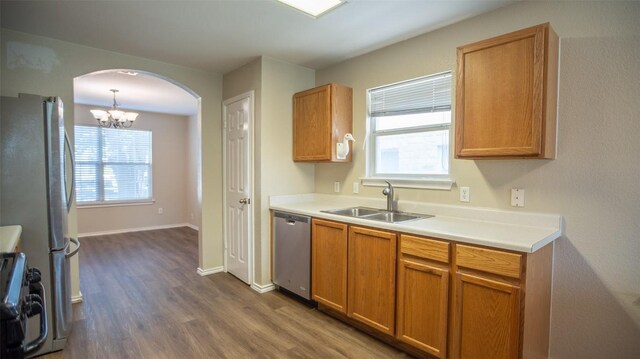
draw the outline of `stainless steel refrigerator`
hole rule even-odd
[[[20,94],[19,97],[1,97],[0,135],[0,225],[22,225],[20,250],[26,254],[29,266],[39,268],[41,272],[46,295],[46,308],[49,331],[46,342],[36,355],[62,349],[71,330],[72,316],[70,274],[70,258],[78,252],[79,242],[68,235],[67,217],[73,198],[73,154],[64,127],[63,104],[60,98],[45,98],[35,95]],[[38,335],[38,322],[28,322],[29,341]]]

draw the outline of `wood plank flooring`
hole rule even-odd
[[[81,289],[85,302],[74,305],[74,323],[67,345],[63,351],[46,355],[40,358],[266,358],[405,358],[409,356],[373,338],[275,291],[259,294],[231,275],[223,273],[202,277],[197,274],[197,232],[187,228],[176,228],[87,238],[83,239],[80,259]]]

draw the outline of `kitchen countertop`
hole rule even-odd
[[[0,252],[14,252],[15,248],[17,245],[21,236],[22,228],[20,225],[12,225],[10,226],[0,226]]]
[[[398,200],[398,211],[435,215],[430,218],[399,223],[389,223],[326,213],[320,211],[360,206],[379,208],[386,208],[386,200],[354,196],[339,196],[313,193],[300,195],[270,196],[270,205],[271,209],[353,224],[379,228],[400,232],[498,248],[528,253],[533,253],[561,236],[562,232],[562,216],[555,214],[547,214],[465,206],[456,206]]]

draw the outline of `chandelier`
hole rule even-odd
[[[116,101],[116,93],[120,91],[116,89],[110,89],[113,94],[113,104],[111,109],[107,111],[96,109],[90,110],[94,117],[98,122],[101,127],[127,128],[131,127],[139,114],[134,112],[125,112],[118,109],[118,104]]]

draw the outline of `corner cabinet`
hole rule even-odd
[[[293,161],[323,162],[351,162],[351,151],[344,160],[337,159],[336,144],[343,141],[345,133],[352,133],[352,118],[353,114],[352,95],[352,88],[332,83],[294,94],[293,99]]]
[[[462,159],[529,158],[555,159],[558,61],[558,36],[546,22],[540,25],[457,48],[456,118],[455,131],[455,156]]]
[[[455,244],[455,253],[454,308],[452,318],[452,358],[496,359],[527,358],[546,358],[548,354],[548,346],[549,334],[552,245],[548,245],[534,253],[525,255],[517,253],[459,244]]]

